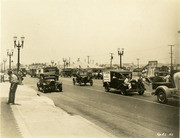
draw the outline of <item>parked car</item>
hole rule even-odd
[[[160,82],[159,85],[155,90],[155,92],[152,92],[152,95],[156,95],[157,96],[157,100],[159,103],[163,103],[163,104],[167,103],[169,98],[174,98],[179,100],[180,98],[180,72],[176,72],[178,73],[175,73],[173,77],[173,81],[172,82],[174,87],[172,88],[173,87],[169,87],[169,82],[162,82],[164,83],[160,85]]]
[[[120,90],[120,92],[124,95],[125,95],[129,92],[137,92],[140,94],[138,95],[143,95],[145,90],[146,90],[144,85],[141,79],[135,80],[136,79],[132,79],[132,73],[131,71],[119,70],[109,70],[111,71],[107,71],[103,72],[103,87],[104,87],[106,92],[109,92],[111,88],[118,90]],[[129,84],[131,87],[131,88],[125,83],[125,79],[128,78],[129,76]]]
[[[39,77],[39,82],[37,84],[38,90],[44,92],[53,91],[57,91],[62,92],[62,82],[58,81],[56,76],[46,76],[48,75],[45,76],[41,75],[40,79]]]
[[[93,85],[92,74],[87,72],[81,72],[77,73],[75,76],[74,74],[73,81],[74,86],[77,82],[80,86],[81,86],[83,82],[85,86],[87,83],[90,83],[91,87]]]

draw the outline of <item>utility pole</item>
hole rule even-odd
[[[172,47],[175,45],[168,45],[170,46],[171,54],[170,52],[171,56],[171,67],[170,74],[172,78],[173,68],[173,56]]]
[[[69,68],[70,66],[70,56],[69,58]]]
[[[110,55],[110,68],[112,68],[112,64],[113,56],[114,53],[110,53],[111,57]]]
[[[60,61],[58,61],[58,67],[60,70]]]
[[[64,65],[64,69],[65,69],[66,59],[63,58]]]
[[[138,69],[138,77],[140,73],[139,72],[140,72],[139,69],[139,58],[137,58],[137,63]]]
[[[139,70],[139,58],[137,58],[137,64]]]
[[[89,57],[91,56],[87,56],[88,60],[88,65],[89,63]]]
[[[3,73],[3,63],[1,63],[1,73]],[[3,79],[3,75],[0,76],[1,78],[1,82],[5,81]]]
[[[3,71],[3,63],[1,63],[1,74]]]

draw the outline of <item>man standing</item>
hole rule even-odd
[[[11,69],[8,73],[9,76],[9,80],[11,84],[10,86],[9,97],[8,104],[14,104],[15,99],[15,95],[17,87],[17,86],[19,82],[16,75],[12,73]]]

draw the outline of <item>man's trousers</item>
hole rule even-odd
[[[13,83],[15,82],[11,83],[9,95],[9,98],[8,103],[13,103],[14,104],[15,99],[15,95],[18,83]]]

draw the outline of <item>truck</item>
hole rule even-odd
[[[164,84],[159,85],[152,94],[153,95],[157,96],[157,101],[160,103],[166,104],[167,103],[169,98],[173,98],[177,100],[179,100],[180,98],[180,72],[178,72],[174,74],[173,77],[173,82],[172,82],[174,87],[168,87],[168,85],[166,85],[165,81]]]
[[[55,76],[57,81],[58,79],[59,81],[59,69],[56,67],[44,67],[38,70],[38,72],[37,77],[39,78],[43,76],[43,77],[46,76]]]

